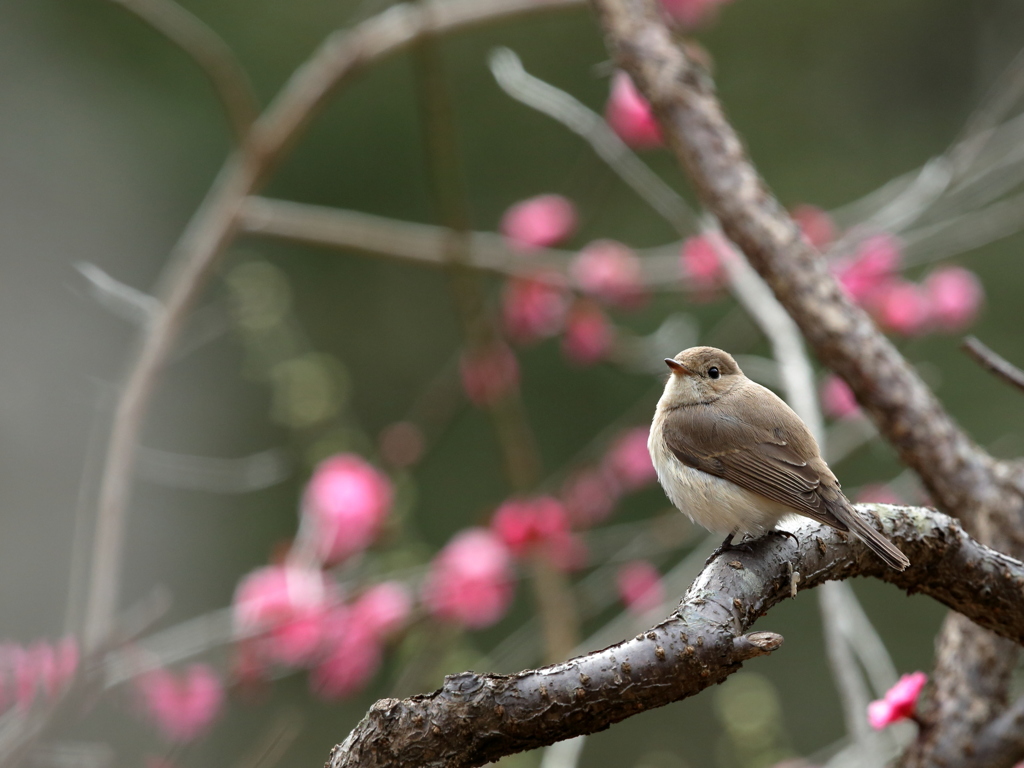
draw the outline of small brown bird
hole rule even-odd
[[[726,544],[737,534],[758,534],[772,530],[780,519],[795,512],[843,531],[851,531],[892,568],[903,571],[910,561],[898,548],[861,518],[841,491],[839,482],[824,460],[813,436],[797,414],[777,395],[746,377],[730,354],[712,347],[694,347],[664,360],[672,371],[654,416],[648,447],[662,487],[673,504],[698,524],[711,531],[729,534]]]

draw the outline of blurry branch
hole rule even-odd
[[[224,110],[236,143],[241,144],[259,111],[259,104],[245,70],[227,43],[202,21],[173,0],[109,0],[129,11],[148,24],[185,52],[202,70],[210,82]]]
[[[962,347],[974,360],[1001,379],[1021,390],[1024,390],[1024,372],[996,353],[974,336],[968,336],[963,342]]]
[[[286,454],[278,449],[271,449],[240,458],[207,457],[176,453],[140,446],[138,450],[139,476],[147,481],[171,487],[230,494],[247,493],[273,486],[287,479],[291,473],[291,467]]]
[[[527,14],[580,6],[582,0],[429,0],[416,6],[399,5],[348,30],[332,33],[286,83],[279,95],[251,126],[238,150],[227,159],[206,197],[172,251],[155,292],[159,305],[129,364],[128,376],[116,407],[101,480],[83,638],[88,649],[98,647],[110,633],[118,603],[118,591],[135,446],[160,373],[173,350],[188,315],[215,270],[224,251],[239,232],[240,211],[247,196],[256,192],[275,166],[340,84],[358,75],[376,61],[404,50],[423,36],[446,34],[478,25]]]
[[[103,306],[117,316],[131,323],[144,326],[149,323],[159,308],[159,302],[151,295],[120,282],[96,265],[86,262],[76,264],[76,268],[88,282],[94,298]]]
[[[600,730],[633,715],[691,696],[723,680],[749,659],[772,652],[782,644],[782,637],[769,631],[746,634],[755,620],[790,595],[790,564],[803,575],[799,589],[815,588],[830,579],[844,579],[860,575],[881,578],[909,592],[924,592],[1008,638],[1024,643],[1024,564],[971,540],[955,520],[931,509],[878,506],[866,511],[881,511],[886,534],[910,557],[913,565],[902,574],[888,568],[857,540],[808,520],[796,520],[788,527],[799,536],[797,545],[784,536],[767,536],[754,543],[750,553],[738,552],[714,559],[694,581],[673,616],[636,637],[570,661],[512,675],[464,673],[447,677],[441,690],[404,700],[386,699],[377,702],[341,745],[333,749],[328,768],[403,766],[458,768],[481,765],[505,755]],[[976,575],[976,579],[964,580],[965,571]]]
[[[704,205],[717,216],[726,235],[741,248],[795,321],[820,359],[845,379],[905,463],[915,469],[939,506],[958,515],[968,529],[986,543],[1015,552],[1024,551],[1024,499],[1012,481],[1010,468],[992,458],[964,434],[909,364],[863,312],[844,295],[823,258],[801,238],[798,229],[758,175],[716,97],[710,76],[686,56],[666,27],[655,0],[593,0],[616,63],[628,72],[654,108],[672,149],[689,174]],[[909,766],[952,763],[965,753],[983,725],[1001,710],[1018,649],[969,625],[958,616],[950,616],[940,637],[932,708],[922,714],[927,724],[906,759]],[[912,207],[926,207],[948,187],[951,172],[941,161],[931,164],[898,194],[890,218],[900,225],[917,217]]]
[[[491,71],[499,86],[512,98],[553,118],[588,142],[601,159],[629,186],[683,236],[694,233],[698,223],[695,215],[680,195],[640,160],[609,126],[605,119],[588,108],[571,95],[526,72],[519,57],[508,48],[497,48],[491,52],[489,60]]]

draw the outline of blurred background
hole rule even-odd
[[[440,270],[348,251],[244,237],[233,243],[164,374],[144,428],[130,512],[120,607],[147,615],[142,638],[229,606],[242,576],[278,558],[296,533],[300,498],[316,462],[341,451],[360,454],[387,472],[396,496],[385,530],[358,565],[360,578],[399,577],[415,592],[429,561],[460,529],[487,523],[513,491],[489,414],[461,395],[458,363],[466,344],[449,275]],[[0,638],[22,645],[79,632],[99,470],[117,391],[139,331],[109,278],[144,293],[151,291],[172,247],[230,150],[230,132],[207,82],[192,60],[118,5],[104,0],[8,0],[0,4],[0,359]],[[834,211],[840,228],[859,222],[871,208],[844,208],[948,150],[1024,46],[1024,8],[1006,0],[828,3],[812,0],[736,0],[716,8],[693,34],[712,61],[720,96],[762,173],[783,203]],[[562,247],[573,252],[601,237],[676,258],[681,238],[574,133],[502,92],[487,64],[496,45],[515,50],[527,70],[602,113],[613,72],[593,18],[582,8],[517,20],[440,39],[435,48],[448,93],[463,186],[459,194],[471,229],[495,232],[509,205],[541,193],[563,194],[575,204],[580,225]],[[34,762],[95,765],[319,765],[378,697],[428,691],[464,668],[512,672],[545,660],[526,566],[513,601],[501,620],[479,631],[440,630],[419,619],[390,642],[382,667],[364,687],[337,701],[310,695],[305,673],[281,674],[250,692],[230,685],[235,651],[215,641],[195,659],[211,665],[231,687],[224,710],[208,734],[185,745],[167,743],[124,684],[51,733]],[[558,493],[575,469],[598,464],[623,431],[648,424],[662,384],[661,358],[695,342],[726,346],[774,386],[769,345],[728,295],[698,296],[670,277],[639,306],[606,308],[619,340],[603,361],[585,367],[565,358],[558,337],[518,346],[522,401],[540,461],[533,492]],[[807,593],[780,606],[757,625],[785,635],[785,647],[699,697],[635,717],[585,741],[580,766],[768,766],[786,758],[814,757],[844,737],[843,713],[825,657],[818,603]],[[439,224],[424,141],[422,60],[413,51],[377,63],[333,99],[268,183],[267,196],[426,224]],[[985,303],[970,330],[1010,360],[1024,361],[1019,302],[1024,282],[1012,193],[1022,174],[1013,132],[983,160],[996,169],[971,191],[893,234],[905,238],[904,277],[919,282],[939,265],[958,264],[978,274]],[[590,555],[565,578],[582,615],[581,642],[608,644],[650,623],[651,615],[628,618],[616,593],[616,563],[643,559],[667,575],[703,540],[652,483],[623,495],[608,520],[577,533]],[[232,45],[265,104],[324,36],[385,10],[383,0],[182,1]],[[893,336],[965,429],[998,456],[1024,454],[1019,396],[962,355],[959,330]],[[852,584],[901,673],[931,667],[933,638],[945,612],[939,605],[878,582]],[[830,435],[852,447],[833,467],[851,497],[878,483],[909,504],[925,501],[892,452],[853,416],[831,422]],[[669,152],[654,147],[641,157],[692,205],[692,194]],[[999,225],[972,219],[952,231],[924,229],[1003,200]],[[500,326],[503,279],[487,274],[478,280],[486,311]],[[510,757],[503,765],[538,766],[539,752]],[[417,426],[412,439],[386,431],[400,421]]]

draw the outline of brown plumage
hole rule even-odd
[[[726,533],[744,532],[753,533],[769,530],[786,514],[798,513],[838,529],[853,532],[890,566],[903,571],[910,561],[890,542],[862,518],[842,493],[839,482],[822,457],[816,441],[802,420],[777,395],[746,377],[729,353],[710,347],[694,347],[665,362],[673,369],[656,411],[648,445],[662,485],[675,505],[704,527]]]

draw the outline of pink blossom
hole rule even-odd
[[[518,389],[519,381],[519,366],[515,355],[507,345],[501,342],[494,342],[488,346],[463,353],[460,363],[460,370],[463,388],[468,399],[477,406],[484,407],[494,404]]]
[[[891,724],[914,716],[918,699],[928,679],[926,674],[922,672],[903,675],[895,685],[887,691],[883,699],[873,701],[868,705],[867,714],[870,725],[877,730],[881,730]]]
[[[315,470],[306,489],[303,502],[303,515],[310,522],[319,556],[327,563],[337,563],[356,553],[364,550],[375,540],[392,505],[393,493],[391,482],[384,474],[355,454],[339,454],[322,461]]]
[[[866,238],[858,246],[853,256],[836,263],[835,270],[840,283],[852,299],[859,304],[864,305],[871,301],[875,294],[888,285],[899,270],[902,254],[899,242],[890,235],[883,233]]]
[[[661,130],[646,99],[641,95],[628,75],[621,71],[616,71],[612,78],[610,95],[605,108],[605,119],[614,132],[629,146],[635,149],[646,149],[659,146],[664,143]]]
[[[826,414],[834,418],[843,419],[852,419],[860,416],[861,412],[855,396],[852,390],[844,380],[833,374],[829,374],[822,383],[820,394],[823,408]]]
[[[649,427],[638,427],[626,431],[616,439],[604,460],[605,469],[627,490],[634,491],[653,483],[657,477],[647,446]]]
[[[405,468],[414,465],[421,459],[425,448],[425,437],[420,427],[411,421],[399,421],[384,428],[378,437],[378,445],[382,460],[394,468]]]
[[[513,595],[513,588],[510,551],[493,532],[480,528],[471,528],[458,533],[433,560],[421,593],[426,607],[435,617],[473,628],[482,628],[494,624],[506,613]]]
[[[681,258],[683,274],[692,289],[699,295],[709,297],[727,283],[727,276],[722,263],[722,259],[727,247],[721,235],[714,233],[707,233],[688,238],[684,243],[681,252]]]
[[[710,19],[719,4],[721,4],[727,0],[661,0],[662,8],[669,17],[685,29],[693,29],[701,25]]]
[[[815,206],[806,204],[798,206],[791,211],[791,216],[800,229],[803,237],[808,243],[821,252],[825,252],[834,241],[836,236],[836,227],[830,216],[823,210]]]
[[[953,332],[962,330],[971,324],[977,316],[984,298],[984,292],[980,281],[974,273],[961,267],[944,267],[934,271],[925,279],[925,288],[931,307],[933,321],[943,330]]]
[[[931,319],[931,306],[928,295],[921,286],[907,281],[893,280],[879,290],[872,300],[874,313],[879,323],[887,330],[906,336],[919,335],[927,330]]]
[[[881,484],[871,484],[863,487],[855,498],[855,502],[860,503],[875,503],[897,505],[905,504],[905,500],[888,485],[879,483]]]
[[[136,679],[136,687],[143,708],[165,738],[173,742],[189,742],[206,732],[222,709],[224,698],[224,691],[220,680],[212,668],[203,664],[192,664],[179,676],[167,670],[159,669],[147,673]]]
[[[607,316],[601,308],[592,302],[580,300],[574,304],[568,316],[562,344],[562,351],[569,360],[579,365],[592,365],[605,358],[612,348],[615,338],[615,329]]]
[[[550,548],[556,549],[564,544],[564,539],[570,535],[569,522],[564,506],[557,500],[550,496],[508,500],[497,509],[492,519],[491,528],[515,556],[522,557],[533,551],[540,550],[550,553]]]
[[[236,632],[242,636],[261,634],[255,646],[261,656],[269,660],[292,666],[305,664],[317,653],[325,631],[324,624],[333,597],[323,574],[316,570],[284,565],[265,567],[252,572],[240,582],[234,597],[234,623]]]
[[[13,668],[13,675],[15,699],[19,710],[26,711],[31,708],[35,698],[39,674],[36,665],[36,660],[33,653],[19,646],[14,646],[11,650],[11,661]]]
[[[408,620],[412,607],[412,600],[408,590],[403,584],[395,581],[387,581],[375,585],[366,590],[351,606],[351,619],[376,638],[386,638],[402,628]]]
[[[356,614],[350,609],[338,606],[331,612],[325,644],[326,654],[312,671],[310,677],[310,684],[315,693],[325,699],[332,700],[348,697],[362,690],[380,667],[382,656],[380,637],[374,629],[360,621]]]
[[[658,570],[649,561],[637,560],[628,563],[619,568],[616,575],[616,584],[619,595],[622,601],[631,612],[638,614],[642,614],[660,606],[665,601],[665,588]]]
[[[503,319],[506,333],[510,339],[519,343],[528,343],[555,335],[562,329],[568,309],[569,296],[556,273],[536,277],[516,277],[507,281],[503,293]]]
[[[570,266],[570,273],[579,289],[606,303],[623,307],[637,306],[646,297],[642,282],[642,269],[640,260],[633,250],[622,244],[612,240],[598,240],[587,245],[573,260]]]
[[[618,484],[609,478],[607,474],[598,469],[584,469],[570,476],[563,486],[560,494],[570,520],[576,527],[589,527],[601,522],[609,517],[619,499],[620,491]]]
[[[524,200],[510,207],[503,216],[500,227],[502,232],[512,247],[522,251],[531,251],[552,246],[570,237],[577,227],[577,215],[575,207],[571,201],[561,195],[553,194],[546,194]]]

